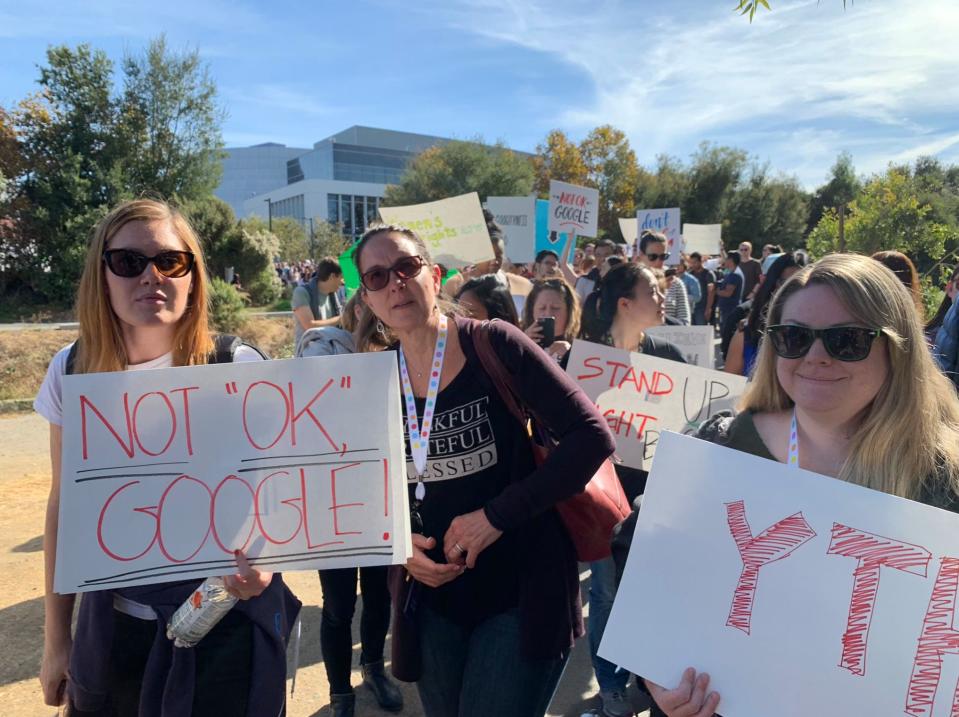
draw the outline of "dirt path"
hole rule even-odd
[[[0,575],[4,576],[0,600],[0,682],[0,701],[5,717],[50,717],[56,710],[43,706],[37,677],[42,645],[42,526],[49,481],[48,432],[46,421],[34,414],[0,416],[0,488],[4,510],[0,511]],[[304,604],[301,655],[295,695],[288,707],[289,717],[316,717],[328,715],[328,688],[319,647],[319,629],[321,598],[318,578],[311,572],[285,574],[286,581]],[[549,713],[553,716],[576,717],[595,704],[596,684],[592,676],[586,640],[579,640]],[[363,715],[387,715],[378,709],[367,691],[358,689],[357,713]],[[403,685],[407,706],[402,714],[413,717],[423,714],[413,685]],[[358,634],[354,632],[355,656],[358,660]],[[357,668],[352,678],[355,686],[361,679]]]

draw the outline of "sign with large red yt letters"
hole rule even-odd
[[[719,411],[734,408],[745,389],[747,378],[735,375],[594,343],[575,340],[570,354],[567,371],[595,404],[612,431],[617,443],[616,453],[625,466],[648,470],[655,454],[659,437],[665,430],[693,434],[701,423]]]
[[[394,353],[369,354],[76,375],[64,377],[62,474],[55,591],[68,593],[235,573],[234,550],[243,550],[258,569],[280,571],[405,563],[411,551],[401,408]]]
[[[677,686],[687,666],[711,675],[710,689],[721,693],[718,712],[726,717],[894,717],[954,717],[959,711],[959,619],[956,613],[959,582],[959,515],[682,435],[667,433],[661,435],[624,573],[598,654],[665,687]]]

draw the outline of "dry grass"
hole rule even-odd
[[[48,364],[56,352],[77,338],[77,331],[50,329],[44,330],[0,331],[0,400],[32,398],[38,391],[46,372]]]
[[[0,400],[33,398],[38,391],[46,372],[48,364],[57,351],[77,338],[76,330],[22,330],[22,331],[0,331]],[[247,321],[238,333],[241,337],[257,346],[273,358],[290,358],[293,352],[293,331],[291,318],[255,318]]]

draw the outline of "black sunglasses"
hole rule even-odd
[[[417,276],[427,263],[422,257],[414,255],[400,259],[389,268],[376,267],[362,274],[361,281],[364,287],[369,291],[379,291],[389,284],[391,272],[402,281],[407,281]]]
[[[661,259],[665,261],[669,258],[670,254],[669,252],[660,254],[654,253],[646,253],[645,255],[649,261],[657,261]]]
[[[192,252],[177,250],[167,250],[150,257],[138,252],[127,249],[110,249],[103,252],[103,260],[112,273],[123,278],[130,278],[139,277],[151,262],[159,273],[168,278],[179,278],[185,276],[191,272],[195,263],[195,256]]]
[[[832,358],[845,362],[855,362],[864,360],[869,356],[873,341],[881,335],[881,330],[854,326],[841,326],[818,329],[794,325],[774,325],[766,328],[765,333],[769,338],[775,351],[780,357],[790,359],[800,358],[806,355],[817,338],[821,338],[826,351]]]

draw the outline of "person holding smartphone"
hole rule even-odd
[[[526,334],[556,360],[562,363],[568,355],[573,340],[579,332],[580,322],[580,307],[577,293],[563,280],[558,278],[536,281],[524,308],[522,326]]]

